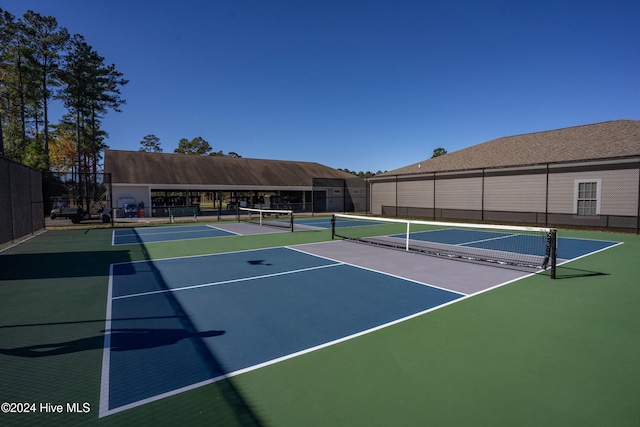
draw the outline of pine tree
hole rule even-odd
[[[55,17],[43,16],[30,10],[24,15],[25,31],[30,41],[30,65],[36,74],[34,82],[38,88],[36,92],[40,97],[40,104],[42,111],[44,144],[43,149],[47,169],[49,162],[49,128],[48,107],[54,88],[60,85],[58,72],[61,59],[61,54],[65,49],[69,39],[69,32],[64,28],[59,27]],[[36,113],[36,135],[38,134],[37,127],[38,116]]]
[[[120,111],[119,107],[126,102],[120,96],[120,87],[129,82],[122,78],[122,73],[116,71],[114,65],[105,66],[103,58],[89,46],[81,35],[76,34],[71,38],[69,51],[65,59],[65,66],[61,74],[61,78],[64,84],[59,96],[72,116],[76,126],[77,162],[79,170],[84,172],[95,171],[102,151],[105,147],[104,140],[106,133],[100,127],[102,118],[109,110]]]
[[[157,152],[161,153],[163,151],[160,145],[160,139],[156,135],[150,134],[152,135],[147,135],[143,137],[143,138],[140,142],[141,147],[140,147],[139,151],[146,152]]]
[[[8,12],[0,10],[0,72],[1,82],[0,86],[2,101],[0,123],[8,132],[3,134],[3,151],[10,157],[18,161],[22,161],[28,143],[27,134],[27,63],[28,44],[24,29],[24,23],[20,20],[16,20],[14,16]]]

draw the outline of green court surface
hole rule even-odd
[[[618,241],[625,244],[558,266],[558,280],[550,280],[548,273],[533,275],[396,324],[357,337],[219,381],[100,418],[99,414],[102,364],[110,265],[117,263],[218,253],[330,241],[330,230],[296,232],[113,246],[111,229],[50,230],[0,253],[0,404],[0,426],[60,425],[97,426],[149,425],[292,426],[640,426],[640,263],[640,235],[559,230],[562,237]]]

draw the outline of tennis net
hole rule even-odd
[[[332,217],[332,237],[345,239],[430,255],[507,265],[539,270],[551,269],[551,277],[555,279],[557,240],[557,230],[548,228],[438,222],[384,218],[377,217],[337,214]]]
[[[247,222],[261,225],[286,228],[293,232],[294,230],[294,218],[293,211],[289,210],[255,209],[257,208],[238,208],[238,222]]]

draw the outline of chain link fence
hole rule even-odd
[[[372,184],[372,212],[386,216],[440,220],[453,220],[500,223],[516,223],[529,225],[632,230],[640,234],[640,159],[632,158],[606,162],[592,162],[587,164],[561,163],[519,168],[487,169],[459,172],[428,173],[417,176],[391,176],[375,180]]]
[[[342,212],[369,213],[370,189],[368,181],[363,178],[355,177],[351,179],[331,178],[313,178],[313,212],[317,213],[330,212]]]
[[[45,225],[44,218],[44,209],[42,185],[42,172],[36,170],[0,156],[0,247],[19,241],[44,229]]]

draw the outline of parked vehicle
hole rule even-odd
[[[101,197],[97,197],[81,196],[77,197],[72,202],[68,197],[60,196],[55,196],[51,197],[52,204],[52,208],[50,212],[50,217],[53,221],[58,218],[68,218],[75,224],[79,224],[82,220],[99,219],[104,223],[111,222],[111,214],[110,209],[106,207],[105,194]]]

